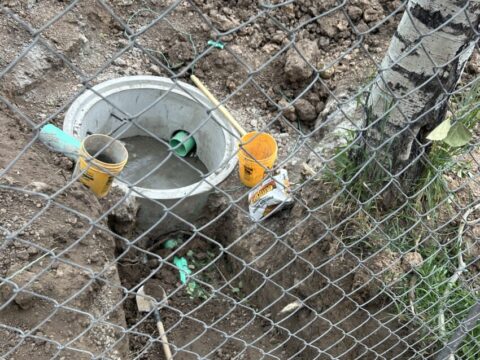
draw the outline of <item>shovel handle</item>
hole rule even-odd
[[[171,351],[167,337],[165,331],[164,326],[159,313],[157,309],[155,312],[155,316],[157,324],[156,323],[162,343],[163,349],[166,359],[167,360],[171,360],[173,359]]]
[[[166,357],[166,360],[171,360],[173,359],[171,351],[169,346],[168,341],[163,324],[160,320],[158,323],[157,321],[157,326],[162,342],[163,350]]]
[[[227,109],[222,105],[220,103],[216,98],[206,87],[195,75],[191,75],[191,80],[201,91],[222,113],[232,125],[240,134],[242,137],[247,133],[242,127],[235,119]]]

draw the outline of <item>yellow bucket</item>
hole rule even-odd
[[[256,185],[264,178],[265,172],[265,168],[270,169],[273,167],[277,158],[277,144],[274,138],[270,135],[266,133],[259,133],[255,131],[246,134],[241,139],[240,148],[238,152],[239,166],[239,174],[241,182],[248,187],[252,187]]]
[[[85,138],[82,142],[80,148],[76,167],[75,174],[82,173],[79,180],[85,185],[98,197],[104,197],[109,191],[115,176],[120,174],[128,160],[128,153],[124,145],[119,141],[109,136],[100,134],[93,134]]]

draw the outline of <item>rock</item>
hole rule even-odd
[[[152,64],[149,68],[150,72],[155,75],[161,75],[162,73],[162,72],[159,66],[155,65],[157,64]]]
[[[46,74],[46,72],[52,68],[54,60],[50,54],[40,46],[36,46],[31,49],[28,52],[16,66],[5,76],[5,81],[2,81],[2,87],[7,91],[17,95],[21,95],[35,86]]]
[[[56,158],[54,161],[55,165],[57,165],[64,169],[65,170],[69,170],[73,169],[74,164],[72,160],[67,157],[59,157],[61,158]]]
[[[271,41],[274,43],[281,45],[287,37],[287,34],[281,31],[278,31],[275,33],[276,34],[272,36]]]
[[[320,48],[325,49],[330,43],[330,39],[328,37],[322,36],[321,36],[318,41]]]
[[[230,76],[226,79],[225,84],[226,86],[229,90],[231,92],[235,91],[237,88],[241,83],[241,79],[239,79],[237,74],[235,74]]]
[[[288,79],[292,82],[297,82],[305,80],[311,77],[313,70],[312,66],[315,66],[320,55],[320,52],[316,41],[312,41],[305,39],[299,41],[296,45],[298,50],[311,65],[308,64],[300,55],[295,48],[291,48],[286,55],[286,62],[284,70]]]
[[[21,271],[17,274],[15,274],[20,268],[16,268],[14,269],[10,269],[8,276],[14,276],[11,280],[17,286],[15,287],[10,283],[4,284],[0,289],[0,299],[2,303],[9,301],[13,298],[13,302],[17,304],[21,309],[26,310],[32,307],[35,300],[35,296],[31,293],[24,291],[26,290],[32,292],[32,286],[30,285],[25,287],[26,284],[30,282],[32,278],[36,276],[36,274],[27,270]],[[16,294],[15,291],[16,287],[21,288],[26,288],[23,290],[19,290]]]
[[[319,114],[325,109],[325,103],[323,101],[319,101],[321,102],[318,102],[315,108],[318,115]]]
[[[53,188],[49,185],[43,182],[35,181],[27,185],[25,188],[27,190],[40,193],[51,193],[53,192]]]
[[[317,117],[317,115],[315,107],[308,101],[304,99],[300,99],[295,102],[294,106],[297,114],[300,121],[307,123],[312,123]]]
[[[338,32],[337,25],[339,22],[341,18],[340,16],[336,14],[336,16],[332,16],[322,17],[316,21],[319,23],[319,33],[329,38],[334,39]]]
[[[104,7],[97,3],[92,6],[88,6],[86,9],[86,14],[84,14],[88,20],[89,25],[94,29],[102,26],[102,24],[114,27],[116,25],[114,19],[108,11]]]
[[[316,152],[326,157],[331,156],[338,147],[346,144],[349,130],[355,131],[362,127],[364,123],[365,115],[362,107],[357,106],[357,100],[353,97],[351,92],[339,89],[335,91],[335,96],[331,96],[327,101],[323,110],[319,115],[316,121],[315,129],[320,129],[316,132],[317,140],[317,145],[315,149]],[[314,165],[318,161],[316,157],[312,157],[310,165]]]
[[[117,47],[121,48],[126,47],[130,44],[129,43],[128,39],[122,38],[121,38],[117,40]]]
[[[409,252],[403,256],[401,266],[402,264],[403,271],[408,272],[418,267],[423,263],[423,259],[421,254],[417,252]]]
[[[118,58],[113,61],[113,64],[118,66],[123,67],[127,66],[127,65],[126,61],[121,58]]]
[[[341,32],[343,32],[347,30],[349,26],[348,22],[344,19],[341,19],[336,25],[337,29]]]
[[[372,22],[379,20],[382,16],[383,15],[382,12],[374,8],[366,8],[363,14],[363,18],[367,23]]]
[[[214,66],[223,68],[226,71],[233,74],[239,70],[239,64],[235,58],[227,51],[216,51],[212,56]],[[232,52],[236,54],[241,54],[245,52],[243,48],[233,45],[231,48]],[[203,63],[203,71],[212,71],[212,64],[209,60]]]
[[[397,282],[400,277],[404,274],[400,265],[399,254],[388,249],[384,249],[371,256],[368,260],[365,261],[364,266],[360,267],[359,273],[361,279],[367,279],[367,282],[361,284],[372,289],[371,293],[376,293],[377,288],[388,286]]]
[[[359,20],[362,17],[363,13],[362,9],[356,6],[350,6],[349,8],[348,6],[347,12],[350,18],[355,21],[355,20]]]
[[[27,251],[30,256],[33,256],[38,254],[39,250],[36,248],[32,246],[31,246],[27,248]]]
[[[471,58],[467,64],[465,69],[467,73],[471,74],[472,75],[476,75],[480,73],[480,56],[476,53],[474,53]]]
[[[295,121],[297,118],[294,106],[293,105],[289,105],[288,101],[283,98],[279,101],[278,105],[286,109],[284,109],[282,114],[286,118],[291,121]]]
[[[88,43],[89,40],[88,39],[84,34],[80,33],[78,35],[80,41],[84,44]]]
[[[16,257],[21,260],[23,261],[27,261],[29,259],[29,255],[27,251],[25,250],[20,250],[22,251],[17,251],[16,253]]]
[[[249,37],[249,41],[248,43],[251,48],[256,49],[260,46],[263,40],[263,36],[260,31],[256,31],[250,36]]]
[[[314,91],[311,91],[305,95],[304,98],[305,99],[314,105],[318,103],[320,100],[320,96],[318,92]]]
[[[360,33],[367,33],[369,30],[370,29],[366,23],[362,20],[356,26],[357,31]]]
[[[262,47],[262,52],[270,56],[275,53],[280,49],[278,45],[273,44],[269,43]]]
[[[238,20],[232,15],[228,16],[228,17],[222,14],[215,10],[212,10],[209,15],[217,29],[223,32],[230,30],[239,26],[240,24]]]
[[[324,79],[328,79],[332,78],[335,72],[335,69],[333,65],[330,66],[324,70],[321,70],[320,73],[320,77]],[[325,66],[323,64],[319,64],[317,67],[320,69],[321,69]]]
[[[81,30],[77,24],[64,22],[58,30],[53,32],[52,31],[50,40],[55,43],[64,55],[66,54],[74,56],[79,52],[88,41],[84,34],[82,34]]]

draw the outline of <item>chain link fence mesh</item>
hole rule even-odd
[[[474,1],[440,1],[437,9],[428,1],[281,1],[123,0],[25,1],[7,0],[0,2],[0,153],[0,358],[9,359],[167,359],[163,349],[168,343],[174,359],[475,359],[480,357],[478,203],[478,135],[476,127],[479,116],[478,4]],[[78,181],[86,171],[74,172],[74,161],[39,142],[41,128],[48,123],[63,127],[66,111],[90,96],[101,110],[87,123],[80,122],[89,109],[75,112],[73,134],[81,138],[96,131],[127,142],[129,178],[118,176],[109,194],[100,200]],[[248,205],[249,189],[241,184],[235,164],[240,137],[218,108],[191,86],[191,73],[201,79],[246,130],[270,133],[278,143],[278,158],[273,169],[264,169],[273,186],[278,186],[277,171],[286,168],[290,181],[289,199],[263,220],[252,220]],[[430,47],[432,35],[446,29],[444,52],[448,52],[449,30],[469,33],[472,55],[463,68],[465,48],[440,65]],[[386,74],[414,52],[429,63],[418,86],[405,93]],[[155,75],[170,79],[154,94],[126,86],[120,90],[133,92],[122,96],[97,86],[105,81],[133,75]],[[196,142],[198,157],[178,157],[159,123],[175,122],[182,120]],[[391,137],[368,143],[370,134],[380,118],[403,117]],[[396,59],[392,39],[400,38],[398,27],[402,17],[410,21],[418,42],[403,39],[403,53]],[[372,122],[372,95],[379,86],[392,96],[382,115]],[[438,101],[417,110],[413,118],[404,104],[427,91],[436,93]],[[392,171],[385,161],[410,146],[418,151],[400,171]],[[144,313],[137,308],[136,296],[142,285],[155,306]],[[414,145],[391,148],[392,141],[413,135]],[[445,79],[454,63],[460,70],[452,88]],[[435,128],[433,139],[417,127],[426,117],[428,134]],[[145,189],[164,186],[175,191],[156,193]],[[168,340],[160,335],[156,322],[160,317]],[[402,173],[417,168],[406,186]],[[450,120],[438,128],[440,114]],[[124,139],[139,136],[135,145]]]

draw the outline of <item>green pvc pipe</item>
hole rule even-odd
[[[176,132],[169,142],[170,146],[178,156],[183,157],[187,156],[194,147],[195,147],[196,143],[193,137],[188,132],[180,130]]]

